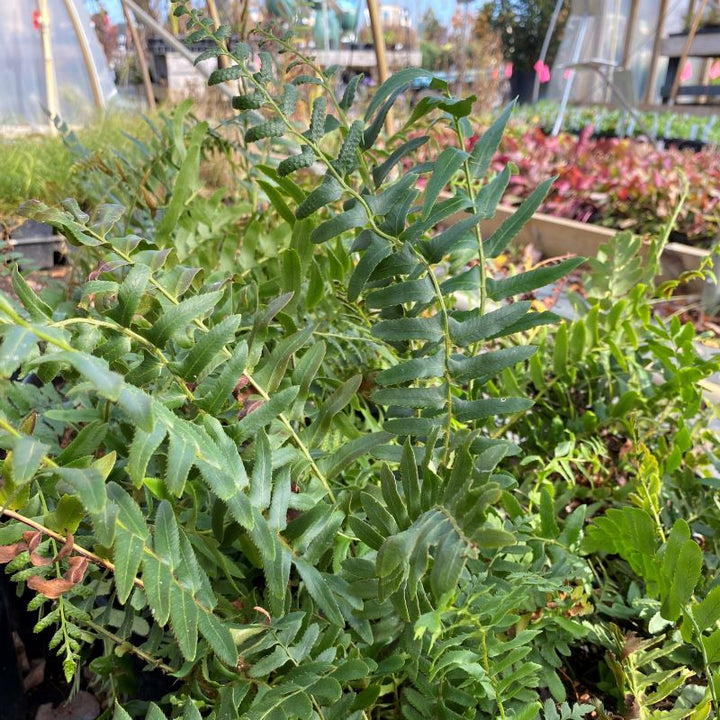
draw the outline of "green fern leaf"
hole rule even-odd
[[[187,326],[192,322],[206,316],[218,303],[222,296],[222,291],[213,291],[188,298],[166,310],[154,324],[150,331],[146,331],[146,336],[158,347],[164,347],[169,340],[175,336],[186,331]]]

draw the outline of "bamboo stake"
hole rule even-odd
[[[650,104],[653,98],[655,84],[657,76],[657,67],[662,43],[663,35],[669,0],[660,0],[660,4],[650,65],[646,90],[644,99],[646,104]]]
[[[367,5],[369,13],[375,51],[377,62],[379,80],[381,84],[389,77],[386,56],[386,48],[382,28],[382,24],[377,0],[367,0]],[[385,127],[388,135],[392,135],[394,128],[394,124],[391,110],[387,115],[385,121]]]
[[[710,72],[712,64],[711,62],[711,58],[705,58],[702,63],[701,74],[701,85],[708,85],[710,82]],[[708,95],[698,96],[698,103],[707,103],[709,100]]]
[[[51,117],[51,126],[54,127],[54,117],[59,114],[59,103],[57,81],[55,70],[50,32],[50,16],[48,6],[48,0],[38,0],[38,7],[40,15],[40,27],[44,65],[44,69],[46,88],[46,95],[47,109]]]
[[[132,38],[133,44],[135,45],[143,81],[146,97],[150,111],[154,112],[156,109],[156,104],[155,99],[144,50],[141,44],[138,31],[131,17],[130,12],[124,0],[121,0],[126,20],[127,26]]]
[[[676,98],[681,80],[682,70],[688,58],[692,43],[699,27],[701,20],[708,2],[708,0],[701,0],[699,9],[693,19],[693,22],[687,37],[678,66],[669,98],[668,104],[671,105],[675,104]]]
[[[83,28],[73,0],[64,0],[65,7],[70,18],[81,51],[91,87],[95,104],[98,108],[102,108],[104,104],[98,75],[90,49],[88,38]]]
[[[244,41],[247,36],[247,29],[249,14],[249,0],[241,0],[240,13],[237,19],[237,25],[239,32],[240,39]]]
[[[206,2],[208,13],[216,28],[221,25],[220,19],[215,0],[206,0]],[[222,55],[218,57],[219,66],[222,68],[228,67],[229,60],[226,56]]]
[[[640,5],[640,0],[632,0],[625,33],[622,62],[623,68],[628,69],[632,54],[632,49],[634,41]]]

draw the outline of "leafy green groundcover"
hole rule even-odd
[[[76,152],[77,146],[65,142],[56,134],[21,135],[0,140],[0,149],[4,162],[4,170],[0,180],[0,222],[11,228],[20,220],[16,214],[18,205],[30,197],[43,197],[49,202],[59,202],[70,194],[87,201],[96,198],[96,194],[88,193],[84,181],[84,175],[97,154],[111,147],[116,148],[122,156],[133,157],[132,145],[124,133],[131,133],[147,141],[151,131],[140,118],[126,113],[110,113],[99,118],[80,132],[78,142],[82,142],[83,152],[81,156]],[[120,173],[117,168],[113,168],[116,180]]]
[[[193,12],[191,41],[209,36],[232,63],[214,74],[211,83],[241,80],[246,91],[233,102],[248,145],[286,135],[296,153],[279,164],[246,165],[237,217],[220,199],[198,193],[207,124],[170,125],[162,205],[101,205],[90,216],[70,201],[62,211],[32,202],[24,211],[55,227],[79,248],[75,263],[88,271],[70,293],[35,294],[16,270],[11,276],[15,297],[0,295],[0,441],[6,453],[2,464],[0,556],[14,580],[37,592],[32,601],[71,682],[87,659],[106,700],[105,717],[262,718],[552,718],[607,717],[708,718],[717,707],[717,507],[697,502],[714,485],[711,448],[703,442],[701,380],[717,368],[695,355],[691,327],[661,326],[651,315],[652,275],[622,243],[598,261],[594,292],[575,324],[547,331],[556,316],[534,310],[526,294],[561,278],[581,260],[571,259],[505,278],[489,276],[488,261],[503,251],[549,190],[546,182],[491,238],[481,238],[477,223],[493,213],[510,175],[502,172],[481,186],[512,108],[508,108],[468,154],[463,150],[472,100],[426,101],[414,116],[432,112],[453,128],[458,145],[402,174],[395,167],[420,146],[400,134],[382,149],[373,148],[395,97],[422,70],[403,70],[378,89],[362,122],[348,120],[355,85],[338,101],[324,75],[285,40],[260,36],[283,53],[259,52],[260,70],[249,67],[250,46],[224,47],[229,28],[214,28]],[[178,680],[175,692],[149,705],[120,692],[126,653]],[[305,132],[294,122],[295,101],[309,89],[317,96]],[[283,57],[306,73],[283,84]],[[633,447],[608,461],[610,436]],[[460,211],[468,217],[437,232],[445,219]],[[439,201],[440,192],[457,176],[453,198]],[[324,175],[306,174],[311,161]]]

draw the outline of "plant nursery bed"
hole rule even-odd
[[[601,245],[608,243],[620,230],[562,218],[539,212],[534,214],[528,222],[520,231],[514,240],[515,246],[533,245],[545,257],[556,257],[572,254],[588,257],[595,257]],[[662,280],[675,279],[685,272],[698,269],[705,258],[710,254],[710,250],[675,242],[668,242],[662,255]],[[513,215],[514,209],[511,205],[502,204],[497,207],[494,217],[481,222],[484,237],[489,237],[505,220]],[[692,292],[702,292],[702,282],[694,281],[689,288]],[[461,219],[463,212],[449,218],[448,224]]]
[[[699,151],[706,147],[716,146],[720,140],[716,123],[717,118],[713,115],[700,116],[682,112],[682,106],[676,106],[674,110],[667,108],[662,112],[652,111],[638,111],[638,117],[635,122],[619,109],[610,109],[604,106],[576,106],[568,108],[561,131],[578,136],[589,126],[593,127],[592,139],[608,139],[632,137],[637,138],[649,134],[654,141],[661,141],[668,145]],[[557,117],[559,107],[552,103],[542,103],[531,108],[517,108],[516,119],[529,125],[536,126],[549,135]]]
[[[717,153],[709,149],[698,152],[673,148],[660,151],[650,143],[616,139],[591,140],[589,127],[578,137],[563,133],[557,137],[548,137],[537,127],[506,134],[490,165],[494,173],[502,173],[510,162],[514,166],[501,202],[501,207],[515,207],[525,200],[540,183],[551,177],[557,177],[536,211],[551,216],[579,224],[570,235],[575,236],[580,226],[604,228],[606,232],[613,233],[615,228],[628,229],[639,235],[659,236],[677,210],[671,240],[707,250],[714,245],[719,233],[718,202],[718,172]],[[465,150],[470,152],[481,136],[479,132],[466,140]],[[443,147],[451,139],[437,132],[434,137],[437,147]],[[434,149],[423,152],[423,158],[432,159]],[[558,232],[564,237],[567,233],[564,222]],[[527,232],[537,233],[537,221]]]

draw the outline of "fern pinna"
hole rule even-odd
[[[32,605],[45,613],[39,625],[54,624],[69,680],[92,639],[101,638],[111,659],[115,646],[180,679],[183,690],[174,700],[187,717],[299,718],[438,717],[535,717],[541,665],[505,637],[507,618],[521,606],[530,612],[543,593],[563,588],[568,576],[535,574],[513,587],[513,576],[535,551],[513,492],[515,480],[501,464],[519,448],[496,432],[498,417],[527,411],[529,398],[499,396],[492,378],[529,358],[536,348],[511,342],[513,335],[556,319],[513,297],[549,284],[580,264],[577,258],[500,279],[487,270],[541,203],[550,185],[544,182],[490,238],[482,238],[478,223],[493,215],[511,172],[485,177],[512,109],[509,105],[469,153],[464,149],[473,97],[455,101],[442,81],[431,79],[438,96],[418,103],[409,126],[429,115],[454,127],[459,142],[429,162],[415,163],[414,154],[428,139],[398,134],[379,141],[388,110],[413,80],[430,75],[422,69],[402,70],[376,90],[362,120],[351,118],[360,78],[353,79],[339,100],[331,90],[331,71],[322,72],[284,39],[261,31],[257,64],[249,44],[225,45],[230,33],[179,3],[174,12],[188,16],[191,43],[207,38],[216,44],[198,59],[225,56],[229,63],[211,75],[210,84],[236,82],[241,91],[232,103],[246,145],[282,140],[293,148],[288,158],[254,168],[256,182],[289,237],[278,267],[270,262],[229,276],[180,265],[172,254],[172,224],[162,218],[157,236],[120,231],[124,208],[106,204],[89,216],[70,201],[62,211],[31,202],[25,213],[58,229],[98,265],[70,299],[51,306],[14,273],[14,298],[0,295],[3,471],[1,543],[12,576],[39,591]],[[355,341],[381,348],[382,367],[353,375],[327,351]],[[163,718],[161,707],[129,703],[114,716]],[[357,320],[345,339],[325,327],[341,316]],[[312,88],[308,128],[297,125],[295,110]],[[467,618],[487,614],[483,628],[467,626]],[[172,216],[176,221],[185,210],[175,202]],[[283,293],[273,295],[278,270]]]

